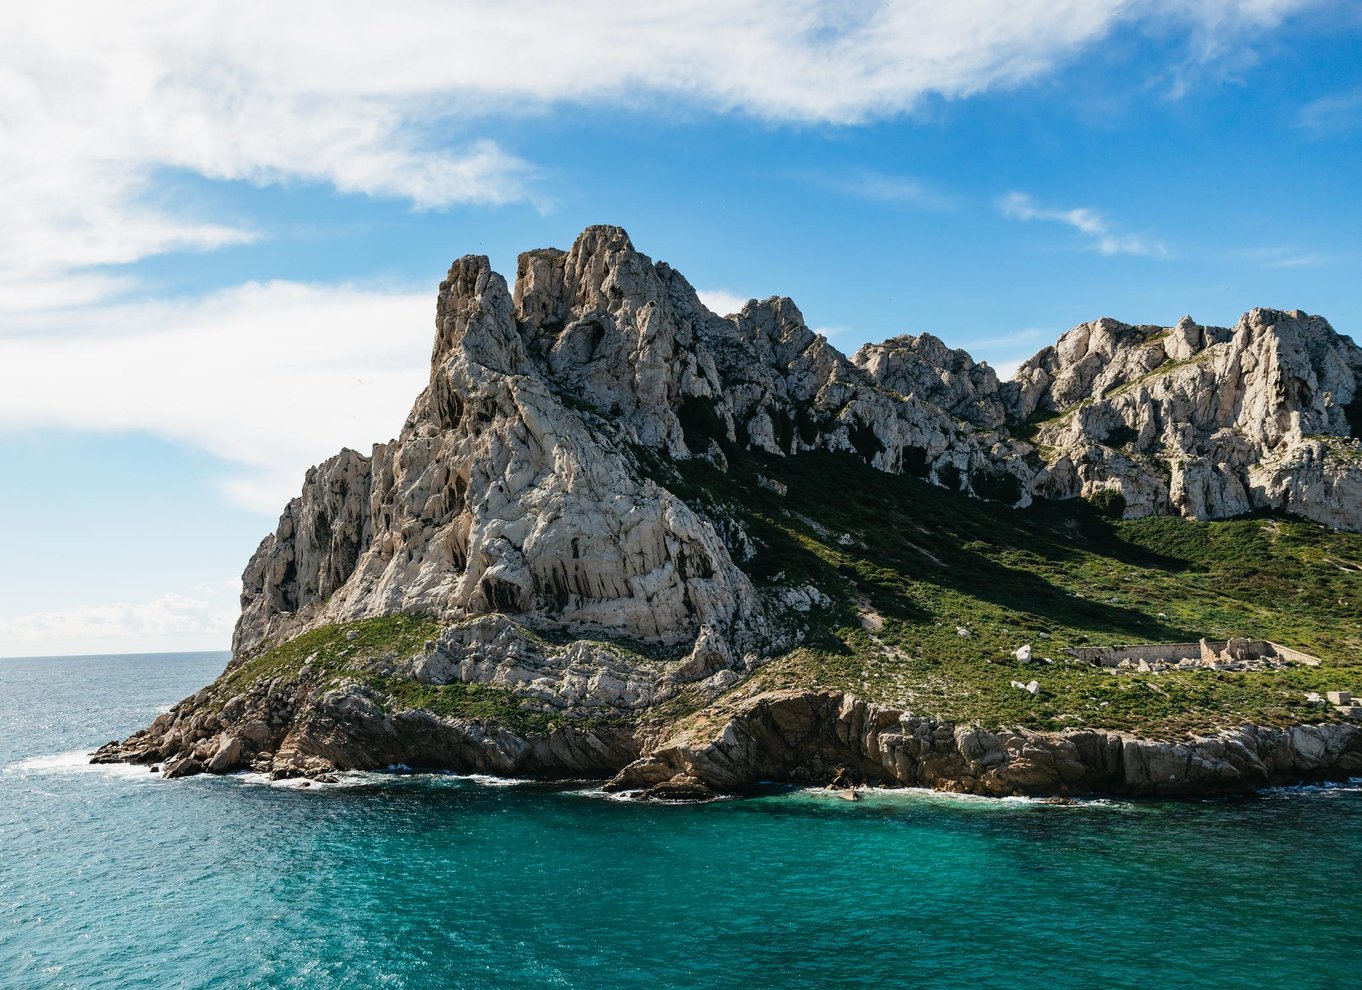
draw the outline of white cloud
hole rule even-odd
[[[139,430],[191,444],[237,466],[224,480],[229,496],[240,505],[273,515],[300,489],[303,469],[348,445],[367,453],[372,442],[393,437],[428,375],[432,304],[431,294],[333,285],[275,282],[245,285],[194,299],[104,305],[29,315],[6,336],[0,320],[0,429],[63,428],[100,431]]]
[[[1288,245],[1275,245],[1264,247],[1238,250],[1232,253],[1233,258],[1246,261],[1260,268],[1279,269],[1312,268],[1330,264],[1337,260],[1334,256],[1321,252],[1311,251]]]
[[[1104,255],[1122,254],[1165,257],[1169,254],[1163,244],[1132,234],[1118,232],[1102,213],[1085,207],[1063,209],[1040,206],[1028,194],[1012,191],[1001,197],[996,204],[1005,217],[1026,221],[1036,220],[1056,222],[1067,225],[1084,237],[1091,248]]]
[[[519,2],[408,0],[378,4],[330,0],[106,3],[101,0],[8,0],[0,9],[0,208],[7,226],[0,248],[0,297],[13,306],[41,305],[74,269],[128,263],[166,251],[211,249],[258,236],[248,225],[213,220],[164,200],[165,170],[257,184],[297,181],[327,184],[342,192],[402,198],[421,208],[543,199],[534,166],[485,137],[488,120],[507,114],[536,114],[563,104],[631,106],[662,99],[779,122],[854,124],[909,112],[928,94],[955,99],[1036,79],[1102,40],[1121,24],[1156,22],[1217,52],[1275,24],[1310,0],[982,0],[954,4],[928,0],[659,0],[631,11],[605,0]],[[901,183],[878,191],[896,198],[912,191]],[[118,284],[86,282],[82,291],[115,290]]]
[[[1362,125],[1362,87],[1316,99],[1300,109],[1297,120],[1298,126],[1319,136],[1349,131]]]
[[[208,600],[168,593],[152,601],[88,606],[0,618],[0,654],[11,656],[54,655],[135,651],[165,651],[228,648],[237,611],[235,601],[225,596]]]
[[[951,197],[912,177],[878,172],[871,170],[855,170],[848,173],[818,177],[816,182],[831,189],[859,198],[879,202],[904,204],[927,210],[950,210],[955,204]]]
[[[697,291],[697,295],[702,303],[713,312],[719,315],[726,316],[740,312],[746,304],[753,297],[744,296],[721,289],[704,289]]]
[[[1260,60],[1250,41],[1253,36],[1269,34],[1292,15],[1313,8],[1327,8],[1334,0],[1203,0],[1190,4],[1185,0],[1152,0],[1145,11],[1158,26],[1184,40],[1182,50],[1173,54],[1163,75],[1169,84],[1169,94],[1180,99],[1195,85],[1208,79],[1219,81],[1237,81]]]

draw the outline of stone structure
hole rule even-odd
[[[1170,669],[1204,669],[1227,670],[1275,669],[1291,665],[1318,666],[1321,661],[1315,657],[1270,641],[1233,638],[1227,641],[1209,641],[1203,638],[1199,642],[1072,648],[1065,651],[1075,658],[1095,666],[1117,670],[1137,670],[1143,672],[1159,672]]]

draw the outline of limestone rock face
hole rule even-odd
[[[763,779],[825,785],[830,782],[920,786],[987,796],[1113,794],[1172,796],[1247,793],[1267,785],[1343,777],[1362,770],[1362,730],[1348,723],[1275,729],[1250,726],[1178,742],[1145,739],[1121,733],[1085,729],[1054,733],[1014,730],[991,732],[924,718],[837,692],[786,690],[761,694],[738,702],[726,714],[659,741],[606,785],[607,790],[652,790],[677,778],[721,792],[743,792]]]
[[[930,402],[952,415],[984,428],[996,428],[1004,424],[1008,415],[1008,402],[1013,386],[1002,386],[994,370],[986,364],[977,364],[964,349],[951,349],[935,336],[925,333],[915,337],[910,335],[894,337],[880,344],[866,344],[850,358],[883,388]]]
[[[790,298],[755,299],[727,318],[708,311],[680,273],[637,252],[619,227],[590,227],[569,248],[521,254],[512,287],[479,255],[456,260],[438,291],[430,376],[397,437],[365,454],[347,449],[314,468],[246,567],[232,662],[226,675],[94,759],[162,764],[168,777],[243,771],[316,778],[394,764],[541,776],[616,776],[612,786],[683,801],[746,788],[759,779],[917,784],[989,794],[1238,792],[1276,782],[1362,772],[1362,731],[1349,724],[1237,730],[1173,743],[1104,732],[990,732],[926,719],[839,693],[798,689],[755,695],[748,678],[769,659],[793,651],[844,590],[756,567],[764,524],[705,487],[734,463],[824,451],[1008,505],[1106,494],[1127,516],[1174,512],[1204,520],[1267,507],[1362,531],[1362,351],[1318,317],[1259,308],[1231,328],[1130,326],[1106,318],[1076,327],[1023,365],[1011,383],[927,333],[865,346],[850,360],[810,328]],[[358,629],[333,630],[246,667],[264,651],[321,625],[418,612],[421,645],[349,658]],[[756,474],[757,483],[798,511],[792,487]],[[825,532],[842,547],[858,536]]]
[[[234,652],[237,661],[318,624],[398,612],[427,612],[452,621],[499,611],[576,633],[599,632],[722,654],[730,665],[754,650],[761,655],[789,642],[789,624],[771,620],[769,603],[732,560],[745,538],[698,514],[643,468],[641,451],[673,462],[702,457],[722,467],[734,446],[783,455],[818,449],[847,452],[885,470],[912,472],[965,492],[1027,505],[1038,477],[1028,448],[994,431],[976,431],[929,400],[886,390],[813,331],[789,298],[752,301],[730,319],[709,312],[680,273],[637,252],[619,227],[592,227],[568,251],[538,250],[520,256],[514,290],[479,256],[457,260],[439,290],[430,380],[398,437],[365,456],[347,450],[316,468],[247,567]],[[985,368],[978,388],[997,386]]]
[[[480,256],[460,258],[439,289],[430,379],[397,438],[364,454],[347,450],[315,468],[248,565],[233,652],[237,661],[318,624],[398,612],[426,612],[452,622],[500,612],[576,634],[600,633],[707,651],[698,666],[738,666],[797,638],[782,602],[755,588],[737,564],[749,550],[745,533],[686,505],[655,465],[702,458],[724,469],[728,450],[752,450],[785,456],[811,450],[841,451],[890,472],[910,473],[963,493],[1024,507],[1035,496],[1066,498],[1119,490],[1126,514],[1175,513],[1208,519],[1273,507],[1337,526],[1362,529],[1362,453],[1357,442],[1362,351],[1316,316],[1259,309],[1230,329],[1199,326],[1187,317],[1171,328],[1130,326],[1106,318],[1076,327],[1023,365],[1012,383],[927,333],[863,347],[850,361],[810,328],[789,298],[754,299],[729,318],[711,313],[680,273],[637,252],[619,227],[591,227],[566,251],[543,249],[521,255],[513,290]]]
[[[1090,496],[1105,489],[1122,493],[1126,516],[1176,513],[1199,519],[1225,518],[1256,509],[1275,509],[1346,529],[1362,529],[1362,351],[1320,317],[1257,308],[1244,315],[1233,329],[1200,326],[1185,316],[1175,327],[1130,326],[1106,319],[1078,326],[1021,366],[1009,396],[1012,423],[1038,423],[1033,436],[1050,470],[1041,490],[1048,497]]]

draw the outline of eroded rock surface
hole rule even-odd
[[[734,656],[780,648],[790,635],[731,557],[744,538],[697,514],[639,465],[640,450],[674,461],[702,457],[722,466],[732,446],[785,455],[817,449],[851,452],[883,470],[909,471],[973,494],[1026,505],[1037,478],[1029,449],[996,432],[979,432],[923,397],[886,390],[808,327],[790,299],[752,301],[730,319],[710,313],[679,273],[636,252],[622,229],[593,226],[568,251],[540,250],[521,255],[514,292],[481,256],[457,260],[439,291],[431,376],[398,438],[364,456],[348,450],[309,472],[305,485],[247,567],[234,651],[238,660],[315,625],[401,611],[425,611],[453,620],[494,611],[539,617],[567,630],[603,632],[671,644],[707,639]]]
[[[1233,329],[1200,326],[1186,316],[1173,327],[1129,326],[1106,318],[1076,327],[1019,368],[1010,411],[1013,422],[1041,421],[1033,436],[1051,469],[1041,491],[1054,499],[1119,491],[1128,516],[1175,513],[1202,520],[1235,516],[1256,509],[1280,510],[1344,529],[1362,530],[1362,349],[1323,320],[1297,311],[1255,309],[1244,315]]]
[[[523,253],[512,287],[478,255],[456,260],[438,292],[430,377],[398,436],[364,454],[347,449],[307,473],[302,490],[247,564],[230,673],[310,630],[383,616],[425,615],[441,629],[421,650],[382,658],[356,676],[329,676],[320,666],[263,674],[228,697],[221,681],[96,758],[163,764],[167,777],[254,769],[285,777],[400,764],[534,776],[616,776],[614,784],[679,799],[744,788],[759,779],[887,781],[999,794],[1102,790],[1157,794],[1228,791],[1358,769],[1355,726],[1239,731],[1182,743],[1158,743],[1107,733],[982,733],[815,691],[763,696],[674,728],[678,713],[705,712],[768,661],[799,646],[830,590],[746,569],[757,545],[741,518],[688,489],[677,465],[698,460],[724,472],[733,457],[835,452],[968,495],[1023,508],[1035,498],[1097,498],[1130,516],[1171,512],[1206,520],[1266,507],[1362,531],[1362,351],[1318,317],[1258,308],[1232,328],[1131,326],[1104,319],[1076,327],[1023,365],[1011,383],[929,334],[896,337],[847,357],[809,328],[792,299],[753,300],[728,318],[709,312],[680,273],[637,252],[621,228],[590,227],[567,249]],[[498,715],[438,715],[435,699],[467,687],[512,700]],[[785,484],[758,476],[758,484],[783,497]],[[874,536],[839,534],[839,546]],[[699,729],[724,714],[716,735]]]
[[[674,781],[694,781],[721,792],[743,792],[762,780],[823,784],[834,781],[884,785],[921,786],[988,796],[1112,794],[1175,796],[1244,793],[1270,785],[1348,776],[1362,772],[1362,728],[1348,723],[1274,730],[1248,727],[1182,742],[1154,741],[1123,733],[1088,730],[1048,733],[1020,730],[991,732],[918,717],[896,708],[874,705],[843,693],[790,690],[759,695],[660,742],[606,784],[610,790],[647,790]]]

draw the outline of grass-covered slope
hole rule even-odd
[[[417,615],[391,615],[325,626],[310,630],[230,670],[209,687],[212,701],[220,706],[242,692],[273,679],[286,684],[306,676],[309,683],[323,689],[353,680],[371,688],[390,710],[422,708],[441,716],[495,721],[524,732],[544,732],[554,727],[552,717],[525,707],[510,690],[492,685],[456,683],[440,685],[423,684],[394,672],[399,663],[420,652],[442,632],[442,624],[430,617]]]
[[[907,706],[915,713],[992,727],[1103,727],[1166,735],[1250,722],[1273,725],[1330,719],[1333,711],[1304,705],[1306,691],[1362,690],[1362,535],[1336,532],[1309,522],[1268,517],[1206,523],[1166,517],[1114,522],[1083,502],[1044,503],[1023,511],[972,500],[912,478],[879,473],[851,455],[808,454],[790,458],[734,458],[727,474],[698,461],[680,467],[668,482],[692,502],[742,516],[761,549],[746,566],[759,581],[812,581],[835,599],[806,646],[757,674],[761,686],[843,688],[868,699]],[[1066,659],[1065,646],[1222,639],[1234,635],[1268,638],[1322,657],[1322,667],[1258,673],[1196,671],[1148,675],[1104,672]],[[1020,664],[1012,652],[1025,642],[1054,663]],[[1034,678],[1042,685],[1036,698],[1009,685]]]

